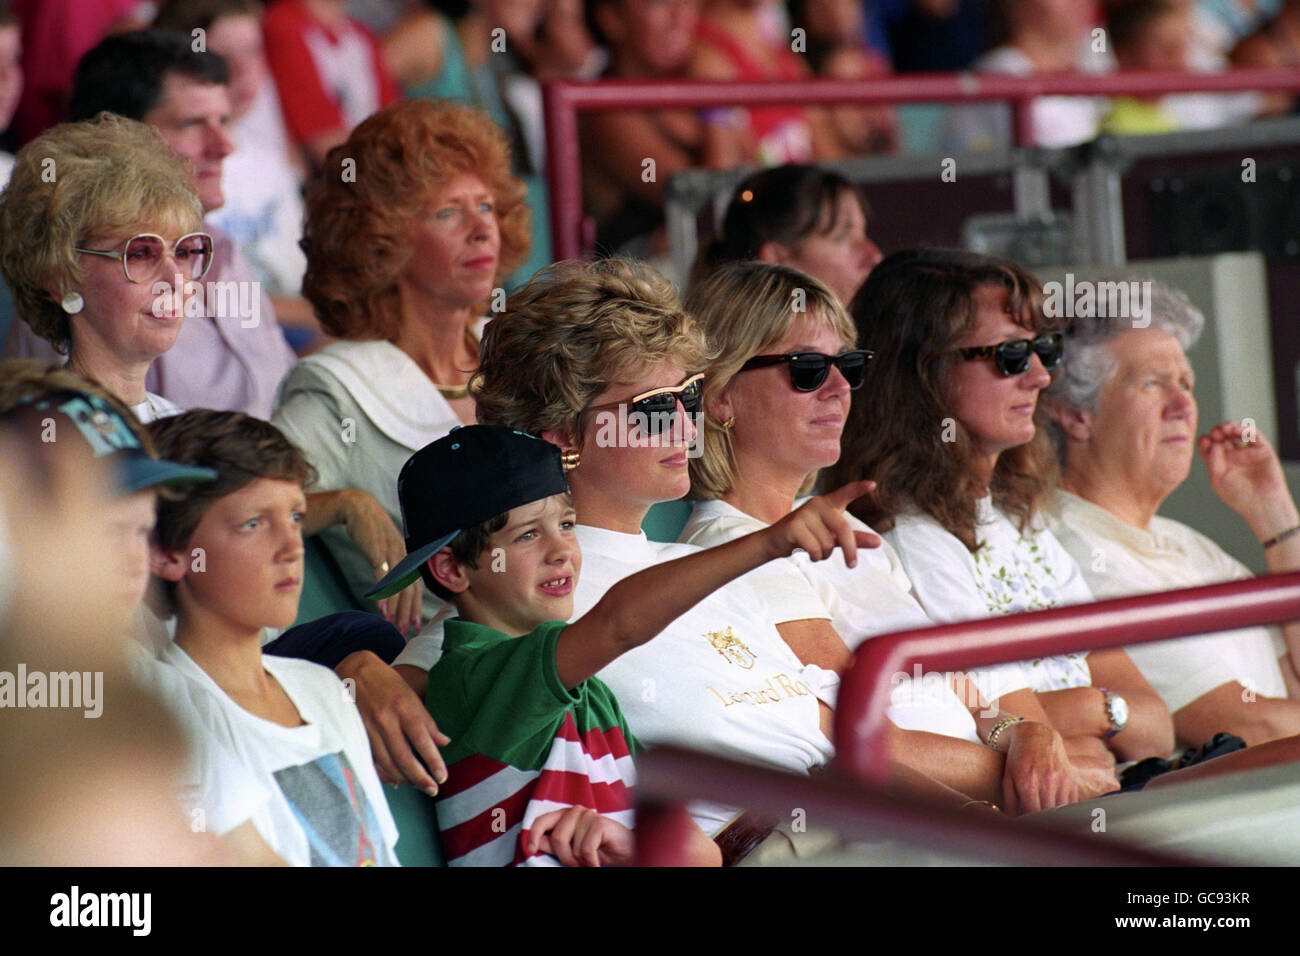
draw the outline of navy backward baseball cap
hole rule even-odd
[[[215,470],[153,458],[146,450],[121,414],[108,402],[94,393],[65,389],[59,389],[24,398],[13,410],[25,407],[44,413],[56,413],[67,419],[90,447],[96,458],[109,458],[118,469],[119,493],[131,493],[161,485],[188,484],[215,480],[218,476]]]
[[[404,465],[398,477],[398,493],[406,535],[407,556],[364,596],[371,599],[385,599],[412,584],[427,561],[461,532],[519,506],[569,491],[558,447],[547,441],[508,427],[472,425],[459,427],[415,453]]]

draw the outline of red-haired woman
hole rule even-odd
[[[457,425],[474,422],[474,408],[465,385],[478,363],[477,335],[487,302],[501,281],[528,253],[529,217],[524,184],[512,175],[506,140],[486,115],[466,107],[407,99],[378,112],[357,127],[346,142],[329,152],[321,183],[309,198],[303,243],[308,262],[303,288],[327,332],[342,339],[296,364],[284,381],[273,421],[307,455],[320,474],[319,489],[354,488],[372,493],[401,528],[396,479],[402,466],[413,453]],[[323,535],[358,599],[389,569],[372,566],[339,527]],[[441,603],[430,595],[418,605],[419,584],[396,598],[396,610],[385,614],[401,628],[433,614]]]

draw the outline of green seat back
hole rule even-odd
[[[389,806],[399,831],[399,839],[396,845],[396,853],[403,866],[410,867],[445,866],[437,825],[433,799],[411,786],[405,785],[395,788],[385,784],[384,789]]]
[[[690,516],[692,503],[682,500],[658,503],[652,506],[644,519],[642,527],[649,539],[658,542],[675,542]]]
[[[304,539],[304,577],[297,618],[293,624],[302,624],[336,612],[363,608],[355,601],[335,560],[317,536]]]

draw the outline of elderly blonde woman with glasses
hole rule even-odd
[[[180,411],[170,402],[145,390],[145,376],[152,362],[174,345],[191,298],[211,265],[213,242],[201,229],[202,209],[185,164],[150,126],[105,113],[94,120],[57,126],[26,146],[18,156],[11,181],[0,199],[0,266],[12,290],[19,314],[36,333],[68,356],[69,367],[104,386],[146,422]]]

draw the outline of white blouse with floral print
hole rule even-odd
[[[1093,601],[1093,597],[1076,563],[1040,521],[1024,534],[985,497],[977,503],[977,550],[973,555],[959,540],[928,515],[902,514],[886,537],[899,556],[923,608],[936,621],[949,622]],[[1075,653],[1022,662],[1029,672],[1029,687],[1038,692],[1090,685],[1091,677],[1085,654]]]

